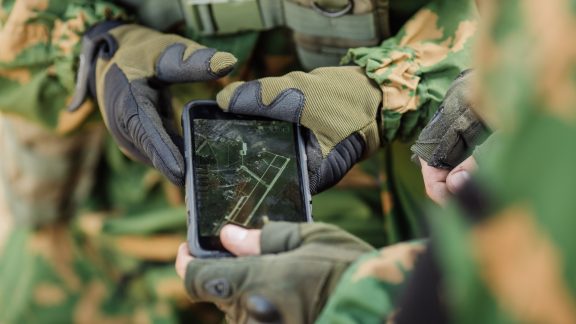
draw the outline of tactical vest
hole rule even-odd
[[[390,36],[389,15],[389,0],[170,0],[156,1],[120,0],[125,5],[132,5],[143,23],[157,29],[162,30],[183,19],[189,28],[204,36],[230,35],[244,31],[261,31],[281,27],[286,27],[292,30],[298,56],[303,67],[307,69],[312,69],[317,67],[338,65],[341,58],[349,48],[374,46]]]

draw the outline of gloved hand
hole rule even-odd
[[[309,130],[306,145],[311,192],[315,194],[337,183],[355,163],[376,150],[380,144],[379,129],[377,119],[383,92],[364,73],[360,67],[330,67],[316,69],[309,73],[293,72],[280,77],[266,78],[248,82],[235,82],[224,88],[217,96],[217,102],[221,108],[235,113],[268,117],[300,124]]]
[[[181,140],[175,129],[170,98],[167,88],[168,83],[177,83],[213,80],[225,75],[232,70],[237,60],[233,55],[202,46],[192,41],[176,35],[163,34],[137,25],[122,25],[116,22],[108,22],[95,26],[84,36],[80,66],[78,74],[76,95],[70,106],[71,111],[80,106],[89,90],[96,99],[107,127],[115,140],[125,154],[132,158],[154,166],[175,184],[183,185],[184,171],[184,161],[181,149]]]
[[[473,75],[470,69],[460,75],[453,83],[447,92],[437,112],[428,124],[422,131],[417,140],[411,149],[414,154],[427,162],[429,166],[442,169],[452,169],[469,157],[475,147],[480,144],[489,136],[491,132],[473,111],[471,100],[472,91],[470,83]]]
[[[213,302],[223,310],[231,323],[312,323],[322,309],[328,297],[337,284],[342,274],[350,264],[361,255],[374,250],[371,246],[357,238],[333,226],[324,224],[272,222],[263,227],[260,238],[262,256],[258,256],[218,259],[194,259],[188,263],[185,276],[185,286],[192,300]]]

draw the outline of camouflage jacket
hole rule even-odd
[[[436,262],[442,275],[440,290],[432,293],[447,317],[445,321],[459,323],[576,323],[576,238],[573,233],[576,209],[573,196],[576,191],[576,150],[572,147],[576,135],[576,107],[573,42],[565,42],[576,29],[574,24],[576,13],[574,2],[558,0],[548,1],[484,1],[481,10],[486,23],[477,48],[477,110],[498,132],[497,142],[488,142],[478,155],[479,169],[474,179],[474,185],[468,185],[446,209],[431,211],[432,237]],[[359,260],[338,289],[351,291],[333,298],[323,317],[330,322],[334,315],[351,314],[360,307],[364,314],[376,314],[362,323],[400,320],[403,311],[421,315],[420,320],[435,322],[438,318],[430,317],[431,300],[424,300],[420,308],[399,309],[396,318],[391,311],[378,318],[390,285],[405,277],[390,278],[390,272],[378,271],[394,260],[384,250],[376,260]],[[359,304],[353,304],[351,295],[364,284]],[[362,268],[372,269],[373,275],[364,280],[359,279]],[[406,257],[395,264],[406,269]],[[417,295],[425,295],[425,288],[421,288]],[[347,322],[364,318],[358,316]]]

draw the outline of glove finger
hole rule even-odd
[[[217,79],[231,72],[238,60],[232,54],[225,52],[219,52],[212,48],[206,48],[194,43],[188,46],[182,43],[177,43],[168,46],[160,56],[156,64],[156,75],[159,80],[170,83],[179,83],[186,82],[205,81]]]
[[[301,223],[279,222],[269,222],[262,228],[261,241],[261,248],[262,254],[269,254],[287,252],[295,249],[301,246],[314,243],[319,244],[325,244],[328,246],[337,246],[354,251],[372,251],[373,247],[356,237],[333,225],[321,223]]]
[[[165,128],[165,124],[158,114],[156,100],[158,95],[156,91],[146,86],[143,81],[139,86],[132,86],[132,92],[137,97],[139,102],[136,108],[136,115],[130,116],[126,123],[126,127],[134,145],[138,150],[148,158],[152,165],[176,185],[183,186],[184,182],[184,172],[185,168],[183,154],[173,141]]]
[[[262,229],[260,240],[261,246],[261,254],[275,254],[293,250],[300,246],[302,242],[300,231],[300,224],[288,222],[268,222]]]
[[[219,92],[216,97],[219,106],[224,110],[240,114],[260,116],[295,123],[299,123],[305,100],[304,95],[301,90],[294,88],[290,88],[290,83],[282,81],[282,78],[266,78],[247,82],[236,82],[229,85]],[[268,99],[265,102],[263,98]]]
[[[176,185],[183,185],[184,171],[184,159],[181,151],[173,142],[165,129],[164,122],[158,113],[158,107],[163,106],[160,110],[168,108],[169,103],[163,102],[164,92],[151,88],[146,80],[142,79],[129,82],[118,66],[114,64],[105,75],[102,111],[107,126],[114,139],[124,153],[130,157],[155,167]]]

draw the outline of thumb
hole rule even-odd
[[[162,81],[170,83],[187,82],[214,80],[226,75],[231,72],[237,62],[237,58],[231,54],[226,52],[219,52],[212,48],[206,48],[194,43],[188,46],[181,43],[176,43],[167,47],[158,59],[156,67],[156,76]]]
[[[474,157],[472,156],[465,160],[453,169],[448,175],[446,179],[447,188],[451,193],[455,193],[464,186],[464,184],[470,180],[470,174],[475,171],[478,167]]]
[[[233,254],[237,256],[248,256],[259,255],[261,252],[260,240],[261,230],[250,230],[234,225],[229,224],[223,227],[220,233],[220,239],[224,247]]]

